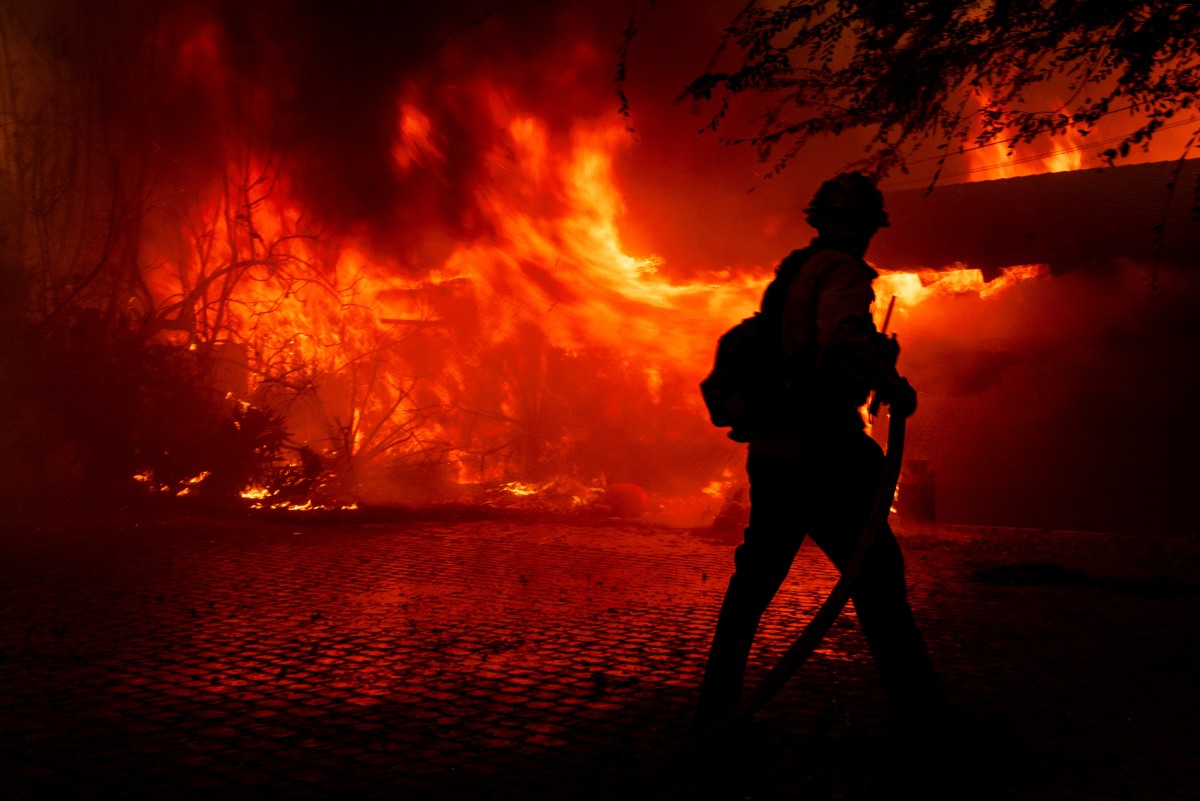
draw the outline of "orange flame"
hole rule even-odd
[[[1040,152],[1045,146],[1039,138],[1037,146],[1019,142],[999,143],[989,147],[967,150],[965,154],[967,159],[969,180],[978,181],[1003,179],[1047,173],[1077,170],[1083,167],[1084,138],[1075,128],[1068,128],[1052,139],[1057,145],[1048,153]],[[982,105],[985,109],[992,104],[991,98],[981,90]],[[1061,112],[1069,114],[1064,104],[1058,104]]]
[[[971,295],[982,298],[997,295],[1020,283],[1048,274],[1046,265],[1017,265],[1003,269],[1000,275],[991,281],[986,281],[982,271],[959,265],[958,269],[948,270],[881,274],[873,284],[876,292],[875,315],[877,325],[881,325],[883,316],[892,298],[897,302],[895,312],[904,316],[925,300],[937,296]]]
[[[286,166],[261,156],[243,157],[189,209],[179,235],[162,238],[144,255],[158,267],[149,275],[162,335],[210,351],[224,361],[225,390],[237,398],[284,413],[294,442],[319,452],[333,486],[324,496],[299,502],[274,497],[263,487],[245,487],[242,497],[265,508],[334,508],[396,486],[385,499],[406,500],[405,493],[428,486],[481,485],[509,498],[554,495],[577,505],[607,486],[652,483],[705,500],[739,483],[729,470],[734,448],[709,426],[696,385],[709,367],[717,335],[755,309],[769,275],[714,273],[683,284],[660,273],[660,258],[628,253],[620,229],[625,210],[612,164],[629,139],[623,125],[580,121],[564,134],[511,104],[504,92],[483,84],[478,107],[500,134],[486,153],[471,203],[483,216],[479,234],[463,238],[434,264],[414,263],[347,238],[317,237],[289,183]],[[932,294],[993,294],[1042,271],[1034,266],[1012,268],[990,283],[976,270],[882,275],[877,284],[880,311],[894,295],[902,316]],[[430,113],[407,98],[397,106],[391,161],[402,174],[446,168],[445,142]]]
[[[584,447],[603,450],[616,432],[637,440],[638,414],[670,415],[659,420],[665,433],[704,421],[699,396],[692,390],[706,368],[717,333],[755,308],[762,279],[712,275],[697,283],[677,284],[658,274],[658,258],[628,254],[618,226],[624,209],[613,171],[613,157],[629,138],[620,125],[578,123],[568,137],[556,136],[534,116],[508,112],[494,97],[490,109],[504,135],[486,159],[487,174],[477,187],[476,205],[487,213],[489,234],[461,243],[420,278],[385,254],[365,252],[352,244],[309,237],[303,212],[291,200],[285,174],[269,162],[240,167],[189,215],[179,249],[156,251],[153,281],[166,334],[244,356],[245,394],[257,403],[285,409],[294,438],[320,448],[353,496],[368,462],[449,467],[446,478],[460,483],[505,482],[508,487],[540,486]],[[399,108],[393,160],[401,170],[430,169],[443,159],[430,117],[410,102]],[[611,474],[602,457],[583,468],[582,481]]]

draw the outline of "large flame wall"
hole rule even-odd
[[[616,111],[613,53],[629,17],[603,9],[515,5],[502,15],[467,6],[398,8],[380,15],[312,3],[276,1],[253,5],[179,1],[97,8],[84,4],[14,4],[23,27],[5,27],[10,125],[1,154],[16,188],[5,209],[21,208],[23,258],[43,273],[44,296],[116,310],[148,337],[215,356],[214,380],[231,399],[282,413],[294,444],[319,455],[332,479],[324,491],[349,499],[406,501],[493,488],[580,503],[618,484],[661,505],[686,498],[673,519],[693,524],[741,479],[741,452],[707,424],[696,389],[720,332],[753,310],[776,260],[808,239],[799,214],[816,183],[856,155],[854,141],[833,143],[767,184],[755,175],[751,155],[693,136],[706,118],[669,101],[700,64],[732,9],[687,10],[695,26],[679,26],[673,5],[645,22],[641,49],[630,54],[632,123]],[[985,453],[1006,453],[989,436],[1013,406],[1038,409],[1035,426],[1005,439],[1052,454],[1037,426],[1062,427],[1077,400],[1060,379],[1091,357],[1064,365],[1040,343],[1074,343],[1051,278],[1034,267],[1012,269],[990,283],[968,266],[949,272],[885,276],[879,286],[880,309],[895,294],[906,369],[924,394],[914,449],[942,470],[946,516],[976,523],[1006,518],[982,481],[967,485],[945,475],[988,472]],[[988,395],[1024,369],[1021,386],[1059,384],[1036,403],[1021,395]],[[42,213],[38,202],[59,190],[46,177],[60,179],[80,200]],[[1099,283],[1084,293],[1101,305],[1131,293],[1130,284]],[[1013,521],[1101,527],[1076,515],[1032,514]],[[1137,376],[1155,397],[1177,394],[1179,383]],[[1133,325],[1111,309],[1093,335]],[[1050,474],[1019,491],[1035,495],[1054,483]],[[1131,349],[1167,347],[1149,332]],[[1090,400],[1103,378],[1089,366]],[[1012,334],[993,341],[984,320]],[[1028,324],[1029,303],[1045,315]]]

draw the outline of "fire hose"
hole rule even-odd
[[[700,748],[719,737],[732,726],[747,720],[770,700],[798,670],[815,650],[840,614],[849,598],[880,528],[885,525],[893,503],[901,469],[906,428],[906,414],[890,414],[886,453],[883,474],[865,527],[847,564],[829,595],[797,639],[756,687],[747,694],[733,709],[702,732],[697,740],[696,747]],[[895,298],[893,294],[880,330],[886,332],[895,307]],[[869,409],[872,416],[878,413],[882,397],[876,392],[870,401]],[[899,352],[897,346],[890,355],[890,366],[894,370],[896,357]]]
[[[649,793],[692,765],[694,758],[705,753],[735,726],[748,720],[777,694],[814,652],[840,614],[850,597],[871,548],[890,513],[901,468],[906,428],[906,415],[890,415],[884,469],[868,520],[849,560],[829,595],[799,636],[759,683],[734,708],[696,736],[686,750],[661,762],[638,780],[639,790],[648,797]],[[629,792],[608,798],[630,798]]]

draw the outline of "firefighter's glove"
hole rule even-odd
[[[894,371],[900,351],[899,343],[895,335],[889,336],[882,334],[874,334],[874,348],[876,361],[881,372],[889,372]]]
[[[917,407],[917,394],[915,390],[907,380],[900,376],[896,376],[881,393],[882,401],[888,404],[892,415],[906,418],[912,416]]]

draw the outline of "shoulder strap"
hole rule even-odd
[[[789,288],[809,259],[822,249],[812,244],[805,248],[794,251],[782,260],[775,273],[775,277],[764,292],[761,305],[761,313],[771,321],[781,320]]]

